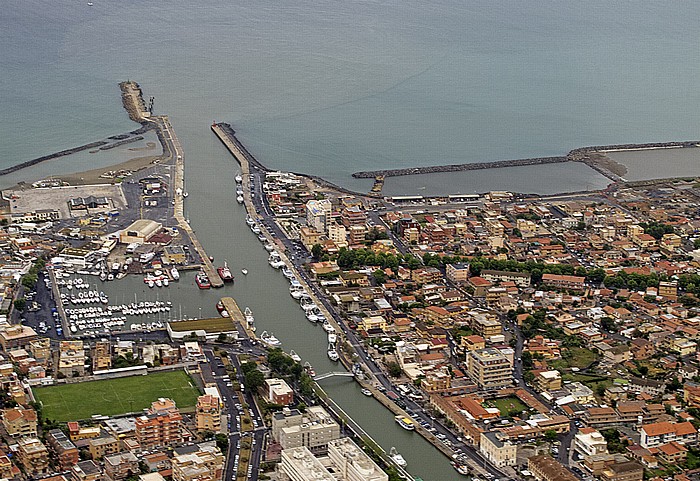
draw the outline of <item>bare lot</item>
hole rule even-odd
[[[3,192],[6,198],[10,198],[10,208],[12,213],[24,213],[44,209],[55,209],[60,212],[61,218],[65,219],[71,216],[68,203],[71,198],[92,196],[99,197],[107,197],[111,202],[109,209],[123,209],[126,204],[120,185],[83,185],[81,186],[72,186],[51,188],[23,189],[7,190]],[[88,211],[80,211],[79,216],[87,215]],[[88,212],[93,214],[96,212]]]

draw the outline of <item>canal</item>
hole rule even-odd
[[[219,298],[226,295],[234,297],[242,309],[247,306],[252,309],[259,335],[264,330],[272,332],[283,342],[283,349],[288,352],[293,349],[306,361],[310,362],[318,374],[342,369],[342,365],[330,361],[326,356],[327,341],[326,333],[320,327],[307,321],[299,305],[289,296],[287,279],[267,264],[267,252],[245,224],[245,208],[236,202],[234,178],[239,166],[204,123],[195,131],[191,122],[184,123],[189,129],[180,127],[175,119],[173,124],[184,147],[186,155],[186,186],[189,196],[185,202],[185,213],[198,237],[217,264],[226,260],[236,277],[235,283],[216,290],[200,291],[194,284],[192,271],[183,274],[179,282],[171,283],[170,288],[148,289],[139,276],[130,276],[118,282],[104,283],[105,291],[113,302],[133,302],[134,291],[138,300],[161,300],[173,302],[170,313],[161,315],[161,319],[184,317],[216,317],[217,313],[214,306]],[[402,429],[395,423],[392,413],[376,401],[361,394],[359,386],[353,381],[346,378],[331,378],[321,382],[327,393],[387,451],[393,446],[407,459],[409,472],[428,481],[446,481],[463,479],[450,465],[447,458],[419,435]],[[240,272],[244,267],[250,272],[245,276]]]

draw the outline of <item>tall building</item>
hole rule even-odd
[[[92,367],[93,371],[97,371],[101,370],[110,369],[112,365],[111,352],[111,343],[108,341],[97,341],[95,344],[92,357]]]
[[[2,423],[8,434],[12,437],[37,436],[37,414],[33,409],[13,408],[2,410]]]
[[[280,471],[293,481],[388,481],[388,477],[367,454],[348,438],[340,438],[329,443],[328,458],[323,461],[317,458],[304,446],[282,450]]]
[[[209,432],[217,433],[221,431],[221,405],[218,397],[207,394],[198,398],[196,409],[196,419],[197,431],[200,432],[211,431]]]
[[[319,406],[312,406],[307,408],[307,412],[302,414],[299,410],[286,408],[279,412],[274,413],[272,417],[272,437],[285,449],[305,446],[313,452],[325,452],[329,442],[340,437],[340,427],[324,408]]]
[[[225,457],[214,443],[204,443],[197,446],[197,450],[189,453],[175,455],[172,459],[172,471],[173,481],[221,481],[223,472]]]
[[[33,475],[38,474],[44,474],[49,472],[49,454],[47,449],[37,437],[27,437],[18,440],[17,458],[19,463],[24,467],[25,472]]]
[[[78,449],[60,429],[55,429],[48,432],[46,439],[47,443],[51,451],[57,459],[57,463],[62,470],[68,470],[80,461]]]
[[[182,417],[172,400],[162,398],[153,403],[147,414],[137,417],[135,424],[136,438],[142,448],[147,449],[181,443],[183,439]]]
[[[367,219],[367,215],[365,211],[358,205],[353,205],[342,209],[341,214],[341,218],[342,222],[346,227],[357,226],[365,226]]]
[[[388,481],[388,475],[360,448],[349,438],[339,438],[328,443],[328,454],[329,458],[342,478],[347,481]]]
[[[499,350],[491,348],[481,349],[482,350],[471,351],[467,353],[467,371],[470,377],[478,384],[481,389],[495,389],[504,387],[512,384],[512,367],[508,358]]]
[[[331,201],[327,199],[321,200],[309,200],[306,204],[306,218],[308,226],[321,233],[326,233],[327,226],[329,225],[332,211],[332,205]]]

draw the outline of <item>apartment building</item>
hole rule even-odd
[[[25,472],[33,475],[49,473],[49,452],[43,443],[37,437],[27,437],[19,440],[17,450],[17,462],[23,467]]]
[[[221,431],[221,404],[219,398],[212,395],[206,394],[198,398],[196,409],[196,419],[197,431],[201,433],[207,431],[217,433]]]
[[[59,345],[59,356],[57,368],[56,367],[57,373],[64,375],[66,377],[72,377],[76,374],[82,376],[85,374],[85,353],[83,341],[77,340],[72,340],[70,341],[61,341]]]
[[[214,443],[204,443],[197,446],[197,450],[193,452],[175,455],[172,459],[172,471],[173,481],[219,481],[222,479],[225,457]]]
[[[467,353],[467,373],[478,384],[481,389],[495,389],[504,387],[512,384],[512,367],[510,361],[501,351],[492,348],[480,349],[482,350],[471,351]]]
[[[104,457],[104,473],[109,481],[120,481],[140,473],[138,459],[132,452],[126,452]]]
[[[662,422],[657,423],[643,424],[641,430],[640,445],[645,448],[652,448],[675,441],[682,444],[694,444],[697,440],[697,431],[693,425],[689,422],[678,423]]]
[[[80,460],[78,449],[60,429],[53,429],[47,434],[46,439],[49,448],[56,458],[58,466],[63,470],[68,470]]]
[[[523,288],[529,287],[531,282],[531,278],[530,274],[526,273],[506,271],[490,270],[483,270],[479,276],[493,283],[508,282],[512,282],[517,286]]]
[[[23,437],[28,436],[33,437],[37,437],[37,414],[33,409],[15,408],[2,410],[2,423],[8,434],[12,437]]]
[[[566,289],[580,291],[584,290],[585,286],[585,277],[565,275],[549,274],[543,274],[542,279],[542,285],[549,286],[560,289]]]
[[[339,438],[328,443],[328,455],[331,462],[334,466],[339,474],[345,481],[388,481],[388,475],[360,448],[349,438]]]
[[[71,470],[71,479],[74,481],[102,481],[103,479],[102,471],[99,466],[95,464],[92,460],[79,461]]]
[[[313,452],[325,452],[329,442],[340,437],[340,427],[322,406],[312,406],[307,408],[306,414],[295,409],[291,410],[286,408],[279,412],[274,413],[272,417],[272,437],[285,449],[304,446]]]
[[[332,211],[332,204],[330,200],[326,199],[320,200],[309,200],[305,206],[307,226],[320,233],[325,233],[328,225],[329,225]]]
[[[607,442],[600,432],[593,428],[581,428],[577,433],[574,440],[574,450],[585,456],[589,456],[601,454],[607,454]]]
[[[137,417],[135,423],[136,439],[142,448],[147,449],[181,443],[183,439],[182,417],[172,400],[162,398],[153,403],[147,414]]]
[[[92,459],[100,459],[118,453],[120,450],[120,445],[118,440],[112,436],[106,436],[104,437],[89,439],[88,448]]]

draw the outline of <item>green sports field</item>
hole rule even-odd
[[[113,415],[139,411],[147,407],[160,397],[173,399],[179,409],[195,406],[200,393],[184,371],[156,372],[148,375],[51,386],[33,389],[38,401],[43,404],[43,417],[61,422],[88,419],[93,415]]]

